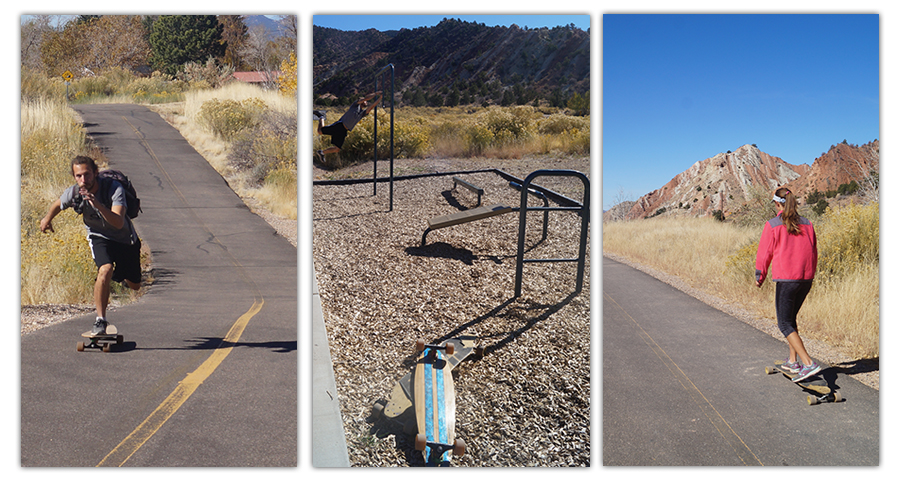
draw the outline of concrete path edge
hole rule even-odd
[[[350,465],[342,419],[327,335],[320,300],[317,281],[313,272],[312,331],[312,459],[313,467],[349,467]]]

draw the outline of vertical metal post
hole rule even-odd
[[[394,177],[393,173],[394,159],[394,68],[393,64],[389,64],[375,74],[375,91],[378,91],[379,80],[382,80],[382,89],[384,89],[383,82],[383,75],[386,69],[390,68],[390,80],[391,84],[390,91],[390,148],[389,211],[393,211],[393,183]],[[377,133],[378,117],[378,105],[376,104],[374,111],[374,130],[373,128],[374,144],[373,179],[373,197],[377,192],[377,183],[378,137]],[[383,91],[381,101],[382,105],[384,102],[384,96],[386,92]]]

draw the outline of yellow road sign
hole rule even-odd
[[[73,78],[73,73],[67,70],[62,75],[63,79],[68,82],[70,82]]]

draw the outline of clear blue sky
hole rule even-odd
[[[879,138],[879,15],[697,15],[603,15],[603,106],[602,127],[603,209],[609,209],[620,190],[633,200],[660,187],[698,161],[753,143],[763,151],[793,164],[810,164],[832,146],[845,140],[860,145]]]
[[[420,27],[427,27],[436,25],[445,18],[452,18],[470,22],[482,23],[488,26],[508,26],[515,24],[522,28],[527,27],[532,28],[562,26],[573,24],[577,27],[587,31],[590,26],[590,15],[544,15],[540,14],[526,15],[455,15],[451,14],[413,15],[372,14],[374,15],[313,15],[313,25],[333,28],[345,31],[360,31],[373,28],[379,31],[398,30],[402,28],[414,29]]]

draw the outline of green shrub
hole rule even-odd
[[[545,135],[555,135],[567,133],[576,130],[585,130],[589,131],[590,127],[590,122],[589,118],[572,116],[560,113],[556,113],[538,121],[537,128],[538,133]]]
[[[237,139],[237,135],[243,131],[253,128],[258,124],[260,115],[265,109],[265,103],[256,98],[247,99],[239,102],[235,100],[214,98],[203,103],[200,109],[199,116],[200,123],[206,126],[210,131],[226,141],[232,141]]]
[[[394,123],[394,158],[412,158],[424,155],[430,146],[429,129],[418,119],[406,120],[400,119],[395,116]],[[374,115],[368,115],[362,119],[348,135],[340,153],[343,163],[352,163],[371,160],[374,156]],[[390,114],[379,109],[378,116],[378,159],[385,159],[390,157]]]
[[[256,118],[252,125],[237,134],[228,155],[229,164],[237,171],[248,173],[247,179],[250,184],[256,186],[262,185],[270,173],[277,168],[296,170],[297,135],[297,116],[271,110],[252,113]],[[244,110],[253,110],[261,107],[257,99],[251,99]]]
[[[466,128],[465,140],[466,146],[466,150],[469,155],[480,155],[493,144],[495,135],[487,126],[481,123],[476,123]]]

